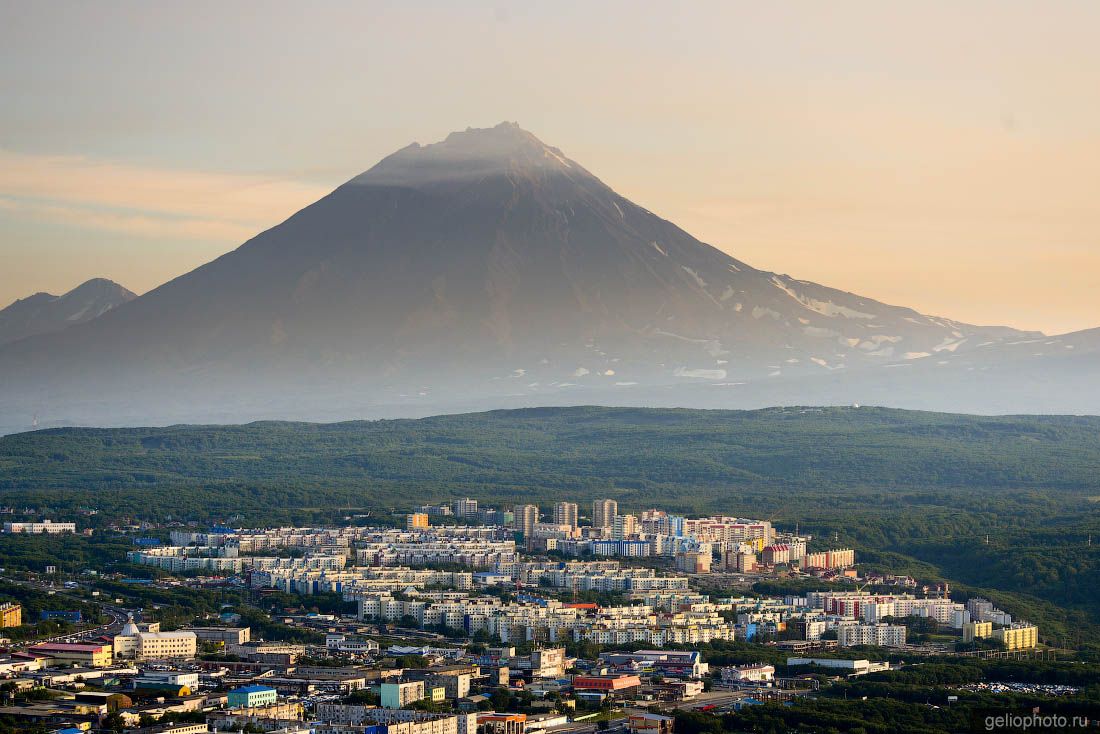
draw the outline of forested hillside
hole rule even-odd
[[[347,516],[369,512],[383,523],[420,503],[468,495],[492,505],[615,497],[625,511],[657,506],[675,511],[764,517],[856,548],[860,557],[884,568],[953,581],[962,588],[1001,597],[1012,611],[1044,622],[1053,635],[1093,634],[1100,605],[1100,417],[979,417],[866,408],[796,408],[744,411],[577,408],[504,411],[409,420],[330,424],[260,423],[247,425],[117,429],[60,429],[0,437],[0,505],[52,511],[54,517],[75,517],[79,508],[99,509],[99,515],[77,517],[83,524],[101,525],[120,516],[157,520],[228,521],[249,524],[340,522]]]
[[[252,491],[214,503],[214,508],[292,507],[319,499],[379,508],[469,493],[494,501],[577,499],[610,493],[632,507],[660,502],[683,510],[727,511],[745,495],[763,489],[898,493],[933,490],[1010,492],[1036,489],[1100,495],[1100,417],[976,417],[867,408],[796,408],[750,411],[645,410],[583,407],[502,411],[421,419],[330,424],[258,423],[248,425],[115,429],[59,429],[0,437],[0,491],[29,500],[59,496],[110,508],[118,498],[140,498],[144,511],[212,509],[206,496],[188,497],[162,491],[178,487],[277,490],[252,500]]]

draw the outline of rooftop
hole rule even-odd
[[[262,692],[275,691],[276,689],[267,686],[257,685],[249,685],[233,689],[230,693],[243,693]]]

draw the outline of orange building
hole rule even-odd
[[[488,712],[477,714],[477,734],[525,734],[527,718],[526,714],[516,714]]]
[[[11,603],[0,604],[0,628],[16,627],[22,625],[22,605]]]
[[[576,691],[589,691],[615,693],[639,687],[642,683],[638,675],[622,674],[620,675],[594,676],[576,676],[573,681],[573,686]]]

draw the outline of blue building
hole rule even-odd
[[[82,616],[82,612],[78,610],[41,610],[39,613],[39,621],[58,620],[74,623],[80,623],[83,621]]]
[[[277,702],[278,695],[276,689],[259,685],[250,685],[231,690],[227,695],[229,708],[249,708],[273,704]]]
[[[594,555],[603,556],[646,557],[650,555],[650,545],[648,541],[625,540],[599,540],[592,542],[592,550]]]

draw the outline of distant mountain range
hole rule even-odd
[[[0,345],[33,336],[55,332],[92,320],[119,306],[136,298],[135,294],[114,282],[103,278],[97,278],[88,281],[60,296],[40,292],[15,302],[0,311]]]
[[[418,415],[489,407],[581,403],[723,407],[860,402],[965,412],[1100,412],[1093,380],[1100,376],[1100,337],[1093,331],[1053,338],[1000,326],[977,326],[937,317],[749,266],[702,242],[610,189],[577,163],[512,123],[454,133],[441,143],[406,147],[234,251],[81,325],[0,347],[0,412],[16,427],[38,413],[45,423],[105,424],[238,421],[270,417],[316,419]]]

